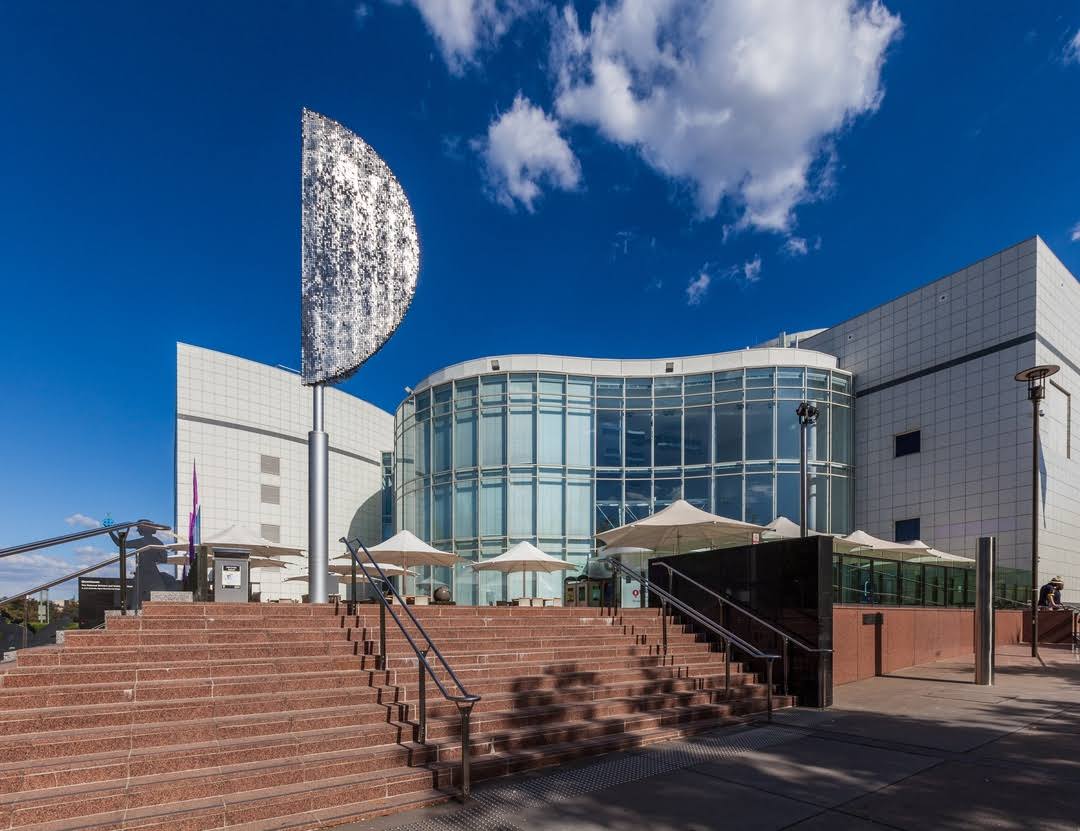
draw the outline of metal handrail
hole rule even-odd
[[[113,564],[117,563],[120,559],[119,555],[93,565],[68,574],[62,577],[29,589],[1,598],[0,599],[0,604],[19,599],[48,589],[52,587]]]
[[[738,603],[712,590],[665,562],[658,561],[650,564],[664,567],[672,574],[702,590],[724,604],[740,612],[771,631],[780,637],[792,643],[804,651],[811,653],[832,653],[832,649],[827,648],[813,647],[802,641],[798,637],[763,619]]]
[[[0,559],[13,555],[77,541],[101,534],[125,531],[133,527],[149,527],[155,530],[170,530],[169,526],[143,519],[130,522],[119,523],[81,531],[46,539],[0,549]]]
[[[766,660],[766,680],[767,718],[771,722],[773,713],[773,662],[782,656],[772,653],[767,653],[704,615],[679,599],[669,592],[653,584],[645,576],[640,574],[613,557],[608,557],[604,560],[610,563],[615,573],[622,573],[641,583],[648,591],[661,599],[662,647],[666,658],[668,651],[667,612],[666,606],[670,606],[720,637],[724,640],[725,658],[725,693],[730,693],[730,677],[731,649],[733,645],[755,658]],[[613,587],[613,605],[616,601],[617,593]]]
[[[444,698],[456,704],[461,720],[461,793],[463,799],[469,799],[471,794],[470,767],[471,760],[470,739],[470,718],[473,707],[481,700],[481,696],[469,693],[397,590],[358,537],[355,542],[367,557],[382,583],[388,587],[427,644],[427,649],[421,649],[410,634],[399,617],[391,607],[382,590],[377,590],[375,594],[380,604],[380,650],[377,665],[380,670],[386,671],[386,614],[390,616],[399,628],[417,657],[419,678],[418,693],[418,722],[417,741],[425,744],[427,731],[425,675],[429,674]],[[450,692],[436,673],[427,657],[429,652],[434,654],[445,671],[457,686],[460,694]],[[344,543],[352,558],[354,564],[360,568],[368,582],[375,586],[375,581],[347,538],[342,537],[340,541]]]
[[[789,693],[789,645],[793,644],[808,654],[832,654],[833,650],[829,648],[814,647],[757,615],[736,602],[707,587],[665,562],[660,561],[653,564],[666,568],[669,576],[669,590],[671,577],[675,575],[705,592],[726,606],[734,609],[777,635],[782,640],[782,666],[783,688],[785,694]],[[825,708],[824,681],[824,674],[819,668],[819,706]]]

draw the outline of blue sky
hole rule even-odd
[[[417,297],[398,334],[344,388],[390,410],[408,385],[447,363],[486,354],[533,351],[596,356],[666,356],[739,348],[786,331],[829,325],[1037,232],[1080,275],[1080,9],[1067,4],[864,2],[779,3],[658,1],[635,13],[619,3],[546,4],[533,0],[371,2],[0,4],[0,80],[5,122],[0,138],[0,272],[6,292],[0,315],[5,394],[0,412],[0,545],[63,532],[84,517],[171,516],[175,341],[180,340],[294,368],[299,364],[299,125],[302,106],[322,111],[364,136],[392,166],[412,200],[421,236],[422,264]],[[0,567],[0,594],[95,552],[71,551]]]

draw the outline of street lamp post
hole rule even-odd
[[[819,412],[816,406],[806,401],[801,401],[795,412],[799,418],[800,432],[800,535],[805,538],[808,534],[808,504],[809,490],[808,486],[807,435],[809,427],[816,424]]]
[[[1032,474],[1031,485],[1032,507],[1031,566],[1031,653],[1033,657],[1039,658],[1038,638],[1039,558],[1038,548],[1039,540],[1039,504],[1040,488],[1039,477],[1040,431],[1039,423],[1041,402],[1045,399],[1045,379],[1060,371],[1059,365],[1038,365],[1015,374],[1015,381],[1027,383],[1027,395],[1032,404]]]

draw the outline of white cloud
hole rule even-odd
[[[65,523],[74,528],[80,528],[85,529],[96,528],[100,526],[100,522],[98,520],[81,513],[76,513],[65,518]]]
[[[699,305],[702,301],[707,293],[711,282],[711,278],[707,272],[702,270],[697,277],[690,280],[686,288],[687,300],[687,304],[693,306]]]
[[[430,31],[435,38],[448,67],[452,73],[461,74],[467,66],[474,62],[479,50],[493,46],[503,36],[514,22],[539,7],[537,0],[410,0],[420,13]]]
[[[519,204],[531,212],[543,185],[568,190],[574,189],[580,181],[580,165],[569,146],[559,133],[559,123],[519,93],[510,110],[498,116],[488,127],[487,135],[474,140],[473,145],[484,161],[487,177],[496,200],[510,209]]]
[[[737,280],[745,284],[750,284],[758,282],[760,278],[762,266],[762,260],[758,254],[753,259],[745,262],[740,266],[734,267],[733,273]]]
[[[808,244],[805,238],[797,237],[790,237],[785,242],[783,246],[783,251],[790,256],[803,256],[807,254],[809,250]]]
[[[1080,242],[1080,221],[1075,225],[1074,225],[1070,232],[1070,240],[1073,242]]]
[[[1067,43],[1064,50],[1063,57],[1065,63],[1080,63],[1080,29],[1079,29]]]
[[[647,163],[665,176],[690,183],[701,215],[713,217],[726,197],[738,205],[741,226],[780,231],[790,229],[794,207],[824,194],[836,165],[830,140],[856,117],[877,110],[883,94],[880,78],[886,50],[902,28],[899,20],[878,1],[826,0],[809,4],[801,0],[657,0],[648,4],[626,0],[602,3],[583,31],[572,6],[565,6],[553,41],[552,64],[557,76],[556,110],[563,119],[591,125],[610,141],[636,149]]]

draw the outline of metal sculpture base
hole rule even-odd
[[[309,603],[328,603],[327,581],[328,567],[328,436],[324,429],[323,408],[324,384],[312,385],[313,399],[313,429],[309,433],[309,480],[308,484],[309,498],[308,511]]]

